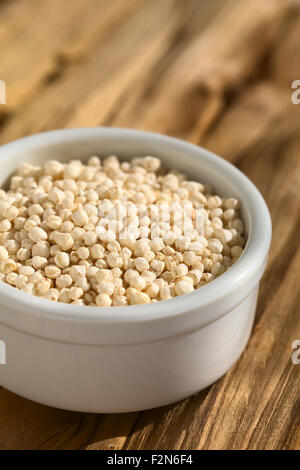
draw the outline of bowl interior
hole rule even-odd
[[[11,154],[9,159],[0,159],[0,187],[6,188],[8,180],[21,163],[29,163],[40,165],[51,159],[67,162],[73,159],[87,160],[91,155],[97,155],[101,157],[116,155],[122,160],[129,160],[137,156],[153,155],[159,157],[168,169],[177,169],[185,173],[191,180],[210,184],[216,194],[225,197],[237,197],[241,202],[241,213],[246,229],[246,235],[250,236],[251,226],[251,219],[248,207],[247,197],[242,190],[241,183],[230,174],[220,163],[225,162],[202,148],[193,146],[179,140],[174,144],[173,140],[163,136],[158,136],[166,141],[160,141],[154,133],[152,138],[147,132],[142,139],[137,131],[128,131],[117,135],[93,134],[86,132],[76,134],[71,131],[63,131],[62,135],[58,130],[58,139],[49,139],[52,133],[37,135],[30,144],[29,137],[23,141],[29,145],[26,145]]]

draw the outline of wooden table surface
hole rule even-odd
[[[123,126],[162,132],[195,142],[225,157],[248,175],[261,191],[270,209],[273,222],[272,248],[267,269],[261,284],[255,327],[247,348],[240,359],[224,377],[212,386],[196,395],[177,404],[145,412],[116,415],[83,414],[54,409],[31,402],[0,388],[0,449],[300,449],[300,366],[291,363],[292,342],[300,338],[299,281],[300,254],[299,249],[300,105],[293,104],[291,83],[300,78],[300,2],[296,0],[74,0],[67,5],[60,0],[8,0],[0,2],[0,77],[7,85],[7,105],[0,105],[0,143],[48,129],[81,126]]]

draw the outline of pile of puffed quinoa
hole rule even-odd
[[[185,175],[175,170],[169,171],[162,169],[160,159],[153,157],[139,157],[121,163],[115,155],[101,160],[98,156],[91,156],[86,165],[77,159],[64,164],[57,161],[48,161],[44,166],[22,165],[11,179],[9,190],[0,189],[0,279],[5,282],[23,291],[46,299],[79,305],[100,306],[121,306],[156,302],[188,293],[208,283],[229,269],[242,253],[245,244],[243,223],[239,214],[239,200],[232,198],[222,198],[213,194],[211,187],[187,179]],[[186,204],[192,218],[183,234],[178,209],[172,209]],[[197,207],[203,207],[200,211],[202,217],[201,232],[195,225]],[[159,216],[152,209],[157,206],[163,209]]]

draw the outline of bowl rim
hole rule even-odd
[[[45,314],[58,318],[70,320],[80,320],[104,325],[108,323],[129,324],[180,318],[189,312],[197,312],[201,309],[208,310],[201,313],[198,323],[200,327],[217,319],[222,313],[212,313],[213,309],[229,295],[238,290],[248,281],[259,273],[265,264],[270,245],[272,228],[270,215],[264,199],[256,187],[244,174],[228,161],[201,147],[177,138],[151,132],[125,128],[107,127],[85,127],[83,128],[62,129],[44,132],[16,140],[0,147],[0,158],[2,163],[10,159],[13,154],[55,143],[101,137],[112,137],[118,139],[127,138],[142,141],[153,141],[171,148],[176,148],[200,157],[223,173],[225,179],[230,178],[232,182],[238,186],[247,201],[251,226],[250,232],[244,252],[237,262],[226,272],[210,283],[190,293],[172,299],[151,304],[120,307],[96,307],[80,306],[54,302],[27,294],[0,281],[0,302],[8,305],[12,303],[16,306],[27,308],[36,318],[40,315]]]

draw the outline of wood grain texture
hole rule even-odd
[[[0,388],[0,449],[300,449],[300,367],[291,362],[291,343],[300,336],[299,264],[300,106],[291,103],[291,82],[300,78],[300,3],[294,0],[127,0],[74,0],[67,13],[63,1],[10,0],[0,3],[0,79],[7,83],[7,105],[0,105],[0,144],[39,131],[62,127],[106,125],[131,127],[162,132],[181,137],[202,145],[225,157],[248,175],[261,191],[270,207],[273,224],[273,237],[269,263],[261,285],[255,328],[248,345],[241,358],[222,379],[207,389],[188,399],[174,405],[143,412],[118,415],[89,415],[53,409],[28,401]]]

